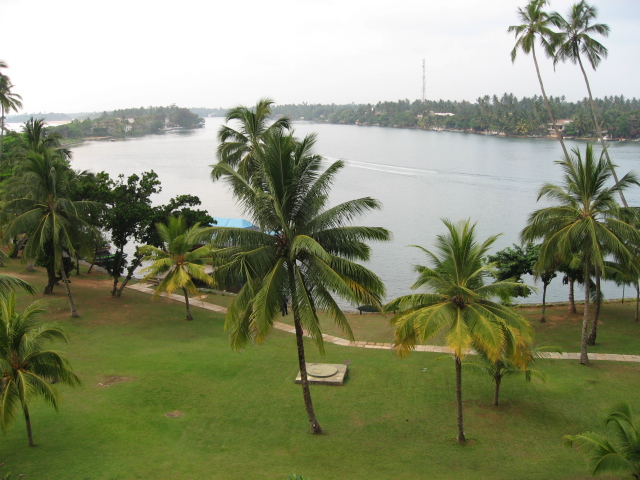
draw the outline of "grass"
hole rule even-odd
[[[548,383],[528,383],[516,378],[503,382],[502,405],[493,408],[491,380],[471,375],[464,376],[465,428],[474,445],[462,448],[455,444],[456,427],[453,362],[433,354],[415,353],[399,360],[389,352],[328,345],[324,359],[308,344],[308,361],[349,362],[349,377],[344,387],[311,387],[317,414],[326,434],[318,437],[309,434],[300,386],[293,384],[297,369],[294,336],[275,330],[264,345],[231,352],[220,315],[193,307],[194,322],[183,321],[185,305],[127,290],[122,299],[111,299],[108,280],[98,275],[72,277],[72,289],[81,317],[71,320],[63,288],[57,287],[54,295],[44,297],[49,310],[44,320],[61,322],[70,334],[70,344],[56,347],[66,351],[84,385],[78,388],[59,387],[64,401],[58,415],[39,401],[34,402],[32,417],[36,447],[28,448],[23,420],[19,417],[2,442],[2,471],[25,474],[25,479],[115,480],[120,479],[282,479],[294,472],[314,480],[333,479],[560,479],[573,480],[590,478],[583,455],[562,446],[562,436],[590,430],[605,431],[602,422],[609,406],[624,399],[640,409],[640,390],[636,387],[640,364],[597,362],[586,368],[572,361],[542,361],[539,367],[550,377]],[[22,275],[41,288],[44,283],[43,272]],[[545,327],[551,332],[558,329],[551,320]],[[176,410],[183,414],[177,417],[164,416]],[[24,306],[33,299],[21,298]]]

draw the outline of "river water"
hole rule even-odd
[[[316,152],[330,160],[345,159],[347,165],[338,176],[330,197],[333,204],[359,197],[369,196],[382,200],[383,210],[368,214],[360,224],[385,227],[393,233],[393,241],[382,244],[374,244],[372,258],[368,265],[385,282],[389,299],[408,292],[416,277],[412,265],[427,264],[426,256],[411,245],[420,245],[431,250],[436,235],[444,232],[442,217],[455,221],[469,218],[477,224],[476,231],[480,240],[495,234],[502,234],[494,245],[493,252],[518,242],[519,234],[531,212],[546,205],[535,200],[543,182],[560,183],[561,170],[554,162],[562,157],[558,141],[547,139],[502,138],[462,133],[320,124],[301,122],[294,124],[298,137],[317,132]],[[179,131],[113,142],[93,141],[73,148],[73,169],[108,172],[113,178],[122,172],[125,176],[153,169],[162,183],[162,192],[153,198],[154,203],[164,203],[174,196],[187,193],[199,196],[204,207],[215,217],[244,217],[224,183],[210,181],[210,165],[215,163],[216,137],[222,118],[208,118],[203,129],[192,131]],[[613,142],[608,149],[620,175],[640,167],[640,142]],[[557,277],[549,286],[548,301],[566,301],[568,290]],[[622,290],[606,282],[603,291],[608,299],[622,296]],[[626,194],[629,205],[640,205],[640,187]],[[580,147],[583,151],[586,143],[567,141],[568,148]],[[521,302],[537,302],[542,297],[540,292]]]

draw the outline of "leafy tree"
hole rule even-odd
[[[462,361],[470,347],[483,354],[493,363],[506,356],[515,365],[522,367],[527,363],[523,355],[531,341],[531,328],[527,321],[512,309],[491,300],[492,297],[500,297],[510,293],[519,285],[508,280],[485,284],[484,279],[491,276],[491,266],[485,262],[486,253],[498,236],[493,236],[479,244],[475,237],[475,225],[468,221],[454,224],[447,220],[443,220],[448,231],[446,235],[438,235],[436,243],[437,253],[418,247],[425,252],[434,267],[416,266],[419,277],[412,288],[428,287],[429,293],[418,293],[399,297],[386,305],[384,310],[397,312],[391,321],[395,328],[395,339],[396,351],[402,356],[408,354],[419,341],[425,342],[444,331],[446,345],[453,350],[456,369],[456,390],[458,421],[458,443],[466,444],[467,440],[464,432],[462,402]]]
[[[577,148],[573,150],[573,156],[558,162],[564,173],[562,185],[547,183],[540,190],[538,200],[546,198],[553,202],[552,206],[535,211],[530,215],[526,226],[521,233],[521,241],[528,242],[542,239],[539,265],[545,265],[553,258],[559,257],[565,261],[571,261],[576,254],[581,256],[585,281],[585,303],[583,319],[580,364],[588,364],[587,347],[589,319],[590,287],[589,279],[592,267],[596,267],[596,275],[603,271],[605,255],[611,254],[620,261],[631,263],[633,256],[628,244],[640,244],[640,233],[624,218],[629,209],[621,209],[614,198],[618,191],[639,183],[632,173],[627,174],[611,187],[606,186],[611,177],[611,168],[601,155],[599,161],[594,158],[592,146],[588,145],[584,157]]]
[[[556,46],[556,52],[554,58],[554,65],[561,61],[570,61],[579,65],[587,88],[591,110],[598,138],[601,144],[606,158],[611,168],[612,175],[617,184],[618,178],[603,139],[602,130],[598,119],[588,78],[582,62],[581,52],[585,55],[595,71],[602,58],[608,56],[608,50],[589,35],[597,34],[607,37],[610,30],[607,24],[592,24],[597,15],[597,9],[582,0],[572,6],[566,19],[556,12],[550,15],[551,21],[561,29],[555,40]],[[618,191],[624,207],[629,207],[622,191]]]
[[[640,427],[634,418],[630,404],[622,403],[613,407],[604,424],[612,427],[614,434],[614,440],[612,441],[594,432],[587,432],[577,435],[569,435],[565,436],[566,445],[579,447],[589,458],[590,467],[593,475],[609,473],[618,474],[630,474],[635,480],[640,480]],[[614,442],[618,443],[617,447]]]
[[[58,411],[59,395],[51,383],[58,381],[70,385],[77,385],[81,382],[72,371],[68,362],[62,353],[48,349],[48,343],[52,340],[66,341],[66,336],[62,328],[54,324],[40,323],[36,318],[45,311],[40,302],[36,302],[27,307],[22,313],[16,311],[15,295],[12,293],[6,296],[0,296],[0,366],[2,374],[0,381],[0,426],[5,431],[14,419],[16,409],[20,406],[25,419],[29,446],[34,446],[29,408],[29,404],[34,397],[41,397]]]
[[[283,297],[290,297],[294,322],[303,395],[312,434],[323,433],[314,413],[307,375],[303,337],[309,335],[321,353],[325,352],[317,309],[322,309],[339,325],[349,339],[353,338],[347,319],[333,297],[338,296],[356,305],[379,305],[385,288],[379,278],[355,261],[365,261],[371,256],[367,241],[387,241],[390,235],[385,228],[353,226],[349,224],[368,211],[380,209],[380,202],[368,197],[348,201],[328,208],[330,186],[345,163],[337,161],[325,168],[322,157],[312,152],[316,136],[310,135],[299,141],[279,128],[264,135],[261,147],[255,150],[250,173],[240,165],[236,171],[226,162],[220,162],[214,167],[228,182],[235,197],[255,224],[262,226],[262,231],[234,228],[215,227],[215,244],[223,248],[216,253],[216,263],[220,266],[214,271],[216,280],[243,284],[227,311],[225,325],[231,332],[231,347],[238,351],[251,341],[262,343],[270,332],[280,312]]]
[[[494,274],[495,278],[500,281],[510,280],[521,284],[508,296],[527,297],[531,294],[531,289],[522,283],[522,275],[533,275],[534,266],[538,258],[538,247],[528,243],[524,248],[513,243],[512,247],[508,247],[487,257],[487,261],[495,267]]]
[[[183,217],[169,217],[167,224],[160,223],[156,224],[157,231],[164,244],[162,249],[151,245],[146,245],[140,248],[140,252],[144,255],[143,260],[152,263],[142,271],[148,272],[144,280],[157,277],[163,276],[155,291],[155,297],[163,292],[170,294],[179,289],[183,290],[186,306],[186,320],[193,320],[190,310],[189,301],[189,294],[199,294],[193,280],[195,279],[209,285],[213,285],[213,279],[204,270],[203,262],[211,257],[211,247],[201,243],[211,237],[211,229],[201,227],[197,224],[188,228]]]
[[[521,50],[526,54],[531,53],[533,58],[539,83],[549,118],[553,126],[556,136],[561,144],[565,157],[569,156],[568,152],[564,144],[562,135],[557,126],[549,101],[546,94],[540,73],[535,48],[536,40],[539,40],[542,47],[546,55],[550,57],[554,57],[554,44],[555,40],[554,33],[550,28],[551,20],[549,14],[544,11],[543,7],[548,4],[547,0],[530,0],[525,8],[518,8],[518,15],[522,24],[508,27],[508,32],[514,32],[516,39],[516,43],[511,52],[511,56],[512,62],[515,62],[519,50]]]
[[[13,85],[9,77],[2,73],[1,69],[7,68],[7,65],[4,61],[0,60],[0,158],[2,158],[2,151],[5,128],[5,115],[12,110],[17,112],[22,106],[21,99],[23,98],[19,95],[12,92]]]
[[[143,234],[148,226],[152,224],[154,213],[151,203],[150,195],[161,192],[160,182],[156,173],[152,170],[139,175],[133,173],[125,180],[124,175],[119,175],[115,182],[105,172],[101,172],[98,176],[100,184],[94,198],[105,203],[108,207],[107,213],[104,218],[102,228],[109,233],[112,242],[116,249],[114,260],[110,273],[113,278],[112,296],[116,296],[118,292],[118,282],[125,266],[124,250],[130,239],[134,238],[139,241],[144,241]]]
[[[2,216],[8,221],[4,233],[5,240],[24,234],[28,239],[23,252],[23,260],[33,261],[44,254],[51,260],[47,265],[48,282],[44,293],[50,293],[58,279],[56,271],[59,270],[67,292],[72,316],[79,316],[74,303],[63,261],[64,256],[73,254],[76,247],[91,244],[83,240],[96,234],[86,220],[91,214],[99,211],[102,206],[94,202],[70,200],[67,196],[67,165],[58,152],[49,148],[40,153],[31,152],[26,158],[12,182],[8,185],[5,193],[6,202],[2,210]]]

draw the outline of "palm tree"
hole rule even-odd
[[[550,17],[542,8],[549,3],[547,0],[530,0],[525,8],[518,8],[518,16],[523,23],[519,25],[511,26],[507,29],[509,33],[514,32],[516,39],[516,43],[511,52],[511,56],[512,62],[515,62],[519,50],[521,50],[526,54],[531,53],[533,58],[541,90],[548,115],[554,129],[556,135],[562,147],[565,157],[568,157],[568,152],[564,144],[562,134],[558,128],[548,99],[546,94],[540,73],[535,48],[536,40],[539,38],[540,43],[546,55],[553,58],[554,53],[553,49],[554,43],[554,33],[549,27],[551,22]]]
[[[607,426],[611,425],[614,431],[614,435],[619,445],[618,448],[606,438],[593,432],[588,432],[577,435],[568,435],[564,437],[568,446],[576,446],[583,450],[589,458],[592,475],[607,473],[620,474],[630,474],[635,480],[640,480],[640,427],[633,418],[631,407],[626,403],[622,403],[613,407],[605,422]]]
[[[100,211],[100,205],[90,201],[72,201],[67,198],[67,165],[56,150],[46,149],[41,153],[29,153],[15,176],[8,184],[5,193],[6,202],[1,213],[7,221],[4,231],[4,238],[8,240],[16,236],[24,234],[29,238],[23,251],[23,260],[31,262],[41,257],[47,263],[48,282],[44,293],[52,293],[53,286],[61,279],[64,283],[69,301],[72,317],[79,316],[74,304],[64,263],[64,258],[73,254],[77,245],[86,245],[91,242],[82,240],[92,238],[97,232],[85,221],[90,215]],[[61,273],[61,278],[57,277],[57,271]]]
[[[278,131],[288,130],[291,126],[288,118],[281,117],[270,124],[271,107],[274,103],[272,99],[262,98],[253,109],[243,106],[238,106],[230,110],[226,118],[227,123],[234,121],[239,123],[237,130],[228,125],[223,125],[218,132],[218,139],[220,143],[217,149],[218,164],[213,166],[211,175],[213,180],[218,179],[223,173],[218,170],[218,165],[227,164],[236,169],[245,176],[252,171],[257,151],[261,148],[265,135]]]
[[[527,347],[531,341],[531,327],[525,319],[510,308],[492,301],[492,297],[500,298],[522,285],[511,281],[499,281],[485,285],[484,278],[491,278],[493,265],[486,262],[485,255],[498,236],[493,236],[479,244],[475,238],[475,225],[468,220],[456,225],[447,220],[443,220],[448,231],[447,235],[438,235],[436,243],[437,253],[418,247],[426,253],[434,267],[416,266],[419,278],[411,288],[427,287],[431,292],[407,295],[398,298],[384,306],[387,312],[397,312],[391,321],[395,328],[395,343],[398,354],[402,356],[408,354],[419,341],[425,342],[444,331],[446,345],[453,350],[456,369],[456,388],[458,423],[458,442],[463,445],[467,442],[463,426],[462,395],[462,360],[472,347],[483,354],[493,363],[505,356],[522,369],[525,363]]]
[[[581,255],[584,274],[585,305],[583,319],[580,364],[588,364],[587,346],[590,309],[590,276],[592,268],[596,267],[596,276],[604,270],[604,260],[607,254],[611,254],[621,262],[631,262],[634,256],[628,245],[640,242],[640,233],[624,218],[629,210],[620,208],[614,198],[618,191],[639,183],[634,174],[628,173],[613,186],[608,187],[607,183],[611,177],[611,168],[601,155],[597,161],[594,157],[592,146],[588,145],[584,158],[578,149],[573,149],[573,156],[558,162],[564,173],[562,185],[544,184],[539,193],[538,200],[545,197],[555,205],[535,211],[529,216],[528,224],[521,233],[521,241],[527,242],[543,239],[539,261],[542,266],[557,256],[568,262],[577,254]]]
[[[210,246],[201,244],[205,240],[209,240],[212,231],[197,224],[188,229],[185,220],[182,216],[177,217],[169,216],[167,224],[157,223],[156,228],[159,236],[165,245],[163,249],[150,245],[146,245],[140,248],[140,253],[144,255],[141,262],[153,262],[142,271],[148,272],[145,277],[145,281],[159,276],[163,276],[155,291],[154,297],[163,292],[170,294],[179,289],[183,290],[186,306],[186,320],[193,320],[190,310],[189,299],[189,293],[197,295],[198,291],[193,279],[200,281],[208,285],[213,285],[213,278],[205,272],[203,262],[211,257],[212,252]]]
[[[355,261],[368,260],[371,251],[366,241],[387,241],[391,235],[385,228],[353,226],[349,224],[366,212],[380,208],[380,202],[368,197],[350,201],[328,208],[330,185],[345,163],[337,161],[325,168],[322,157],[312,152],[316,136],[310,135],[299,141],[279,128],[263,136],[263,145],[256,152],[252,173],[240,168],[236,171],[229,164],[222,162],[216,166],[225,176],[236,198],[253,221],[262,227],[262,231],[214,227],[216,245],[226,247],[216,253],[220,267],[215,270],[216,278],[243,284],[226,314],[226,328],[231,331],[231,347],[239,350],[251,341],[260,343],[265,340],[280,312],[283,298],[290,298],[293,313],[303,396],[312,434],[321,434],[322,430],[316,418],[310,393],[306,367],[303,334],[312,338],[321,354],[325,351],[317,310],[322,308],[342,329],[348,338],[354,338],[345,316],[333,297],[338,296],[356,305],[379,305],[385,288],[378,277]]]
[[[61,147],[61,137],[59,133],[50,131],[46,126],[44,119],[34,119],[32,116],[22,127],[23,148],[26,154],[31,152],[43,154],[45,150],[55,150],[65,160],[71,159],[71,150]]]
[[[608,162],[611,167],[611,172],[615,181],[619,181],[610,158],[607,147],[604,143],[601,126],[598,120],[589,81],[581,57],[581,51],[586,57],[595,71],[602,58],[607,56],[608,52],[604,46],[589,35],[596,33],[607,37],[610,30],[607,24],[590,24],[597,17],[597,9],[582,0],[571,7],[567,19],[563,18],[559,13],[555,12],[550,15],[551,22],[561,29],[556,38],[556,52],[554,58],[554,66],[560,61],[564,62],[568,60],[579,65],[584,78],[588,93],[593,119],[598,137]],[[621,190],[619,194],[624,207],[629,207]]]
[[[5,115],[12,110],[17,112],[22,106],[21,100],[23,100],[21,96],[12,92],[13,85],[8,76],[4,75],[0,70],[0,158],[2,155],[2,146],[4,137],[5,125]],[[4,61],[0,60],[0,69],[7,68],[8,66]]]
[[[14,418],[16,409],[20,406],[25,419],[29,446],[34,446],[29,409],[30,400],[36,396],[41,397],[58,411],[59,394],[50,384],[57,381],[70,385],[78,385],[80,382],[77,376],[72,372],[69,364],[62,353],[48,349],[48,343],[52,340],[66,341],[66,336],[62,328],[54,324],[41,324],[36,318],[45,311],[41,302],[36,302],[27,307],[22,313],[16,312],[15,295],[12,293],[7,296],[0,296],[0,367],[2,374],[0,381],[0,427],[5,431]]]
[[[499,405],[499,396],[501,383],[504,378],[517,375],[523,375],[528,383],[534,376],[546,383],[546,376],[541,371],[530,368],[530,365],[537,359],[548,357],[547,352],[553,352],[562,353],[557,347],[539,347],[532,349],[527,345],[523,345],[524,349],[521,354],[523,360],[522,365],[516,365],[507,356],[503,355],[497,361],[492,361],[484,354],[480,352],[476,359],[470,362],[465,362],[463,366],[474,370],[480,374],[491,377],[495,385],[494,390],[493,403],[494,407]]]

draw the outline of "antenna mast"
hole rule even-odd
[[[422,94],[422,103],[425,104],[426,100],[426,73],[425,64],[425,60],[424,58],[422,63],[423,71],[423,75]]]

